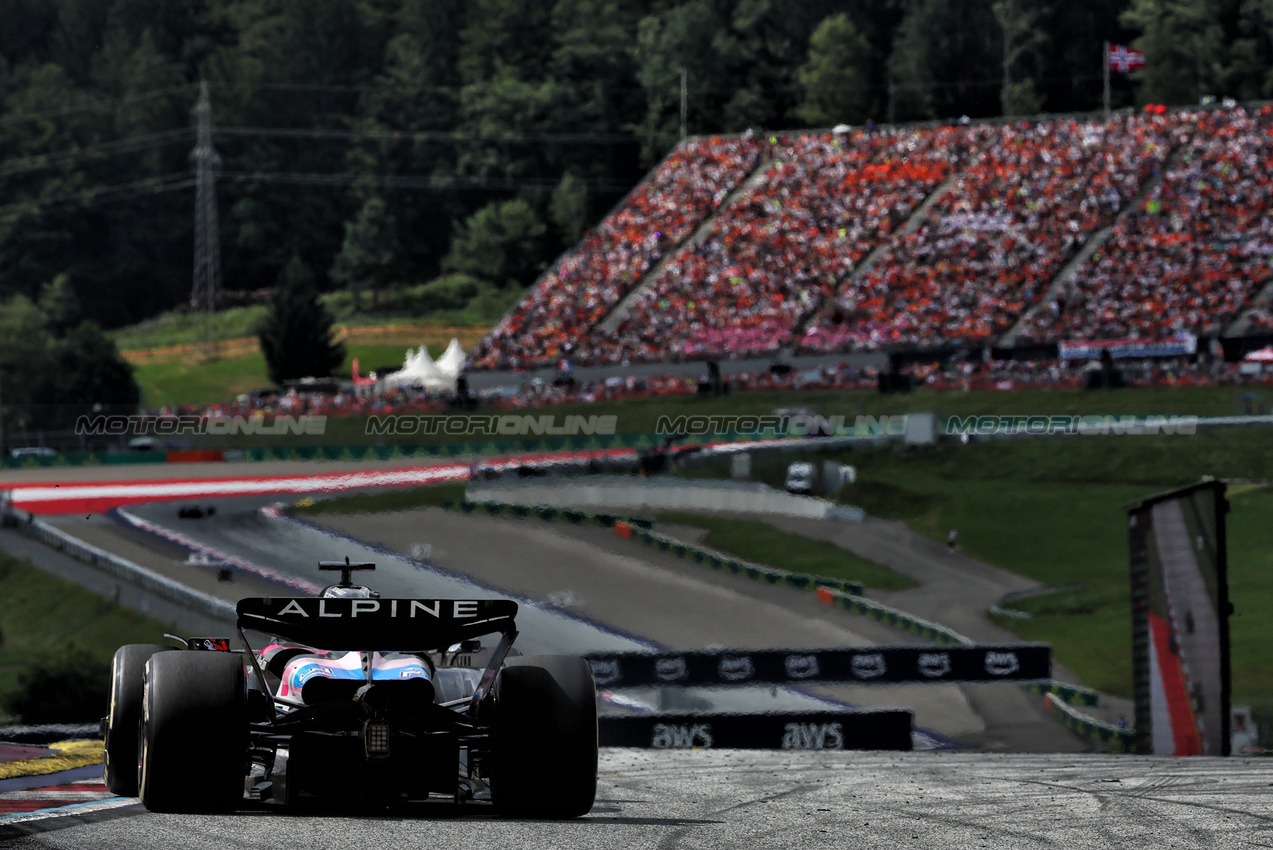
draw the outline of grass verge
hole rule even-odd
[[[774,528],[764,523],[730,517],[680,512],[665,512],[654,515],[656,532],[660,523],[682,525],[708,530],[703,545],[748,561],[786,571],[859,581],[871,588],[890,590],[904,589],[915,586],[913,581],[883,566],[861,558],[833,544],[812,540]]]
[[[1052,643],[1056,658],[1094,688],[1117,695],[1131,696],[1131,634],[1126,506],[1135,500],[1212,475],[1221,478],[1273,481],[1273,429],[1251,428],[1204,431],[1192,436],[1041,439],[761,457],[753,458],[753,477],[779,487],[788,462],[829,459],[856,466],[858,481],[842,489],[840,499],[878,516],[899,519],[931,539],[944,542],[949,528],[957,529],[960,548],[972,556],[1051,586],[1081,582],[1083,588],[1012,602],[1012,607],[1033,614],[1029,620],[1003,618],[998,621],[1024,638]],[[1229,585],[1235,612],[1230,621],[1233,701],[1237,704],[1263,705],[1273,702],[1273,670],[1266,665],[1267,648],[1273,638],[1273,552],[1273,489],[1241,485],[1231,488],[1228,522]],[[690,474],[726,476],[729,469],[723,465],[692,470]]]
[[[0,582],[5,590],[0,596],[0,629],[4,630],[0,644],[0,694],[9,693],[16,685],[18,675],[32,659],[60,652],[73,645],[87,652],[103,677],[108,676],[111,659],[119,646],[129,643],[168,643],[163,634],[167,627],[158,621],[133,612],[76,585],[45,573],[24,560],[0,552]]]
[[[135,366],[135,378],[143,390],[145,406],[153,409],[161,406],[200,405],[231,402],[238,395],[254,389],[272,386],[263,355],[257,350],[216,359],[205,359],[196,351],[169,358],[139,359]],[[394,344],[350,341],[346,343],[346,359],[335,373],[346,380],[351,374],[352,361],[358,358],[362,375],[384,365],[402,365],[408,347],[414,348],[424,343],[433,358],[440,356],[449,340],[425,337],[414,341]],[[358,419],[358,431],[364,430],[363,419]]]

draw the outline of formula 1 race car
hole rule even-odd
[[[114,657],[109,713],[101,722],[105,743],[105,783],[114,794],[139,797],[148,810],[172,812],[233,811],[246,800],[297,806],[342,804],[377,808],[444,795],[455,802],[488,801],[504,817],[575,818],[592,810],[597,782],[597,710],[595,684],[588,662],[579,657],[514,655],[516,602],[505,600],[386,598],[351,582],[351,571],[374,569],[374,564],[320,563],[320,568],[341,570],[341,581],[314,598],[245,598],[237,604],[238,643],[226,637],[180,639],[183,649],[151,644],[122,646]],[[484,651],[478,637],[499,634],[498,644]]]

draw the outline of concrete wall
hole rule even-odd
[[[865,515],[860,509],[837,505],[822,499],[785,493],[758,482],[730,481],[702,479],[615,477],[594,476],[585,478],[548,478],[517,480],[471,481],[465,494],[471,501],[615,510],[682,510],[763,513],[811,518],[832,518],[850,521],[861,521]]]

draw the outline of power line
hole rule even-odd
[[[635,136],[613,133],[521,133],[481,134],[447,131],[356,131],[318,128],[310,129],[239,127],[218,127],[214,132],[218,135],[249,137],[267,137],[354,140],[447,141],[464,143],[483,142],[515,142],[538,143],[553,141],[569,143],[625,144],[637,142]],[[100,154],[121,154],[156,148],[167,144],[188,141],[194,132],[188,128],[181,128],[100,143],[80,148],[75,148],[0,161],[0,176],[36,170],[58,162]]]
[[[425,190],[469,189],[486,190],[514,190],[525,187],[554,188],[559,181],[552,178],[485,178],[362,175],[356,174],[314,174],[275,172],[217,172],[216,180],[236,184],[258,183],[346,188],[356,186],[367,186],[390,189]],[[74,192],[56,194],[0,206],[0,218],[10,220],[42,213],[55,206],[69,204],[85,208],[116,200],[128,195],[161,194],[196,187],[197,179],[188,172],[176,172],[164,175]],[[585,181],[588,186],[599,191],[626,191],[632,186],[625,182],[597,180]]]
[[[266,183],[321,186],[371,186],[396,189],[488,189],[513,190],[525,187],[554,188],[560,183],[560,178],[473,178],[463,177],[301,173],[277,172],[228,172],[218,172],[218,180],[239,183]],[[585,182],[589,187],[603,191],[625,191],[631,188],[631,183],[618,181],[595,180]]]
[[[176,129],[104,142],[80,148],[67,149],[47,154],[39,154],[0,161],[0,176],[41,169],[55,163],[99,154],[106,155],[128,153],[157,148],[171,143],[188,140],[192,134],[191,129]]]
[[[119,195],[134,194],[158,194],[190,188],[195,185],[194,178],[187,172],[178,172],[160,176],[147,178],[128,183],[111,185],[75,192],[43,196],[39,198],[0,206],[0,217],[12,219],[28,214],[43,212],[46,208],[60,204],[71,203],[86,207],[113,200]]]
[[[0,127],[44,118],[59,117],[78,113],[128,105],[178,93],[188,92],[195,87],[192,83],[154,90],[125,97],[94,101],[78,105],[30,113],[21,113],[0,118]]]
[[[606,144],[628,144],[638,142],[637,136],[627,133],[542,133],[524,132],[482,133],[459,131],[366,131],[320,128],[307,129],[229,126],[216,128],[219,135],[350,140],[365,140],[484,142],[522,142],[529,143],[562,142]]]

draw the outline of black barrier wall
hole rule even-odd
[[[703,714],[623,716],[604,716],[599,719],[599,742],[601,746],[668,749],[713,748],[805,750],[912,750],[912,713],[903,709],[857,713],[826,712],[754,715]]]
[[[753,684],[791,684],[811,682],[889,683],[1023,681],[1047,680],[1051,677],[1050,646],[1042,644],[953,646],[949,647],[874,647],[855,649],[802,650],[722,650],[668,654],[626,653],[589,655],[588,659],[599,687],[702,686]]]

